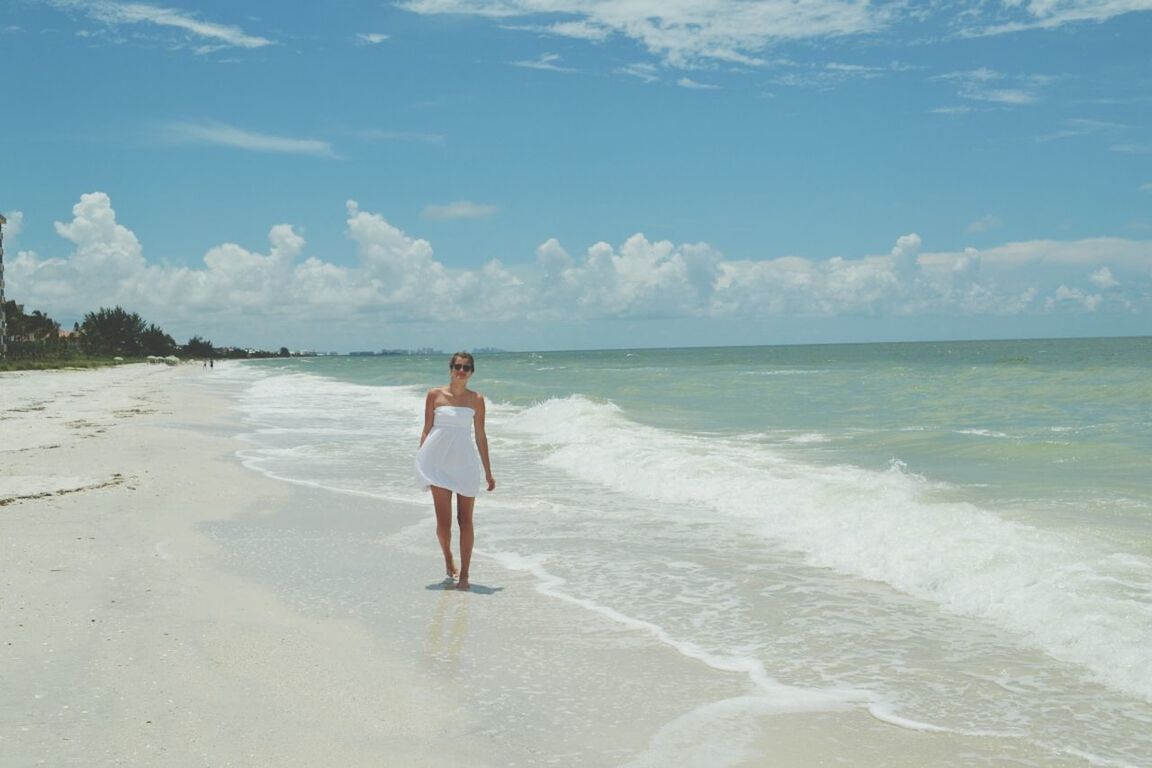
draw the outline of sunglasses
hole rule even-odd
[[[451,364],[451,368],[456,371],[461,372],[473,372],[473,366],[465,364]]]

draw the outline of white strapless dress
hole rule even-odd
[[[472,433],[475,410],[469,407],[457,406],[440,406],[435,409],[433,426],[416,456],[415,464],[419,487],[437,486],[448,489],[462,496],[474,497],[478,495],[484,479],[482,463]]]

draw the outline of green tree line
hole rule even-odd
[[[87,313],[81,322],[75,324],[71,333],[61,333],[60,325],[43,312],[35,310],[30,314],[25,313],[23,306],[9,299],[3,306],[7,329],[8,359],[16,361],[64,361],[88,358],[136,358],[173,355],[186,358],[263,357],[278,356],[270,352],[251,352],[229,348],[218,351],[211,342],[197,335],[182,346],[155,324],[148,323],[138,314],[118,306]],[[281,348],[279,355],[287,354],[287,349]]]

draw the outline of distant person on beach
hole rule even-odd
[[[448,386],[432,388],[426,395],[424,425],[416,460],[416,469],[421,486],[430,488],[437,518],[437,533],[444,557],[448,577],[461,590],[470,590],[469,569],[474,540],[473,517],[475,498],[483,484],[492,492],[496,485],[491,470],[485,428],[485,401],[482,395],[469,389],[467,385],[475,370],[475,362],[471,353],[459,352],[452,356],[449,367],[450,381]],[[457,519],[460,531],[460,567],[458,571],[451,551],[453,493],[456,497]]]

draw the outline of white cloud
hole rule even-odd
[[[1148,182],[1143,184],[1139,187],[1139,191],[1144,192],[1152,192],[1152,182]]]
[[[1011,105],[1023,105],[1036,103],[1039,99],[1038,95],[1033,91],[1017,88],[1008,88],[1006,89],[984,89],[963,94],[970,98]]]
[[[686,77],[682,77],[677,81],[677,85],[684,88],[702,90],[711,90],[718,89],[719,86],[701,83]]]
[[[1081,268],[1085,266],[1110,265],[1132,270],[1145,269],[1152,263],[1152,241],[1136,241],[1117,238],[1092,238],[1074,241],[1059,241],[1045,240],[1013,242],[982,250],[980,255],[985,266],[1006,270],[1027,270],[1034,267],[1053,268]]]
[[[348,236],[355,242],[361,267],[344,270],[313,259],[310,269],[318,273],[325,272],[324,281],[338,288],[330,293],[339,304],[353,312],[369,311],[386,318],[408,322],[414,320],[443,321],[482,316],[495,321],[514,319],[521,312],[528,294],[520,290],[521,280],[494,259],[477,271],[449,269],[434,259],[432,245],[423,239],[412,238],[377,214],[361,211],[355,201],[348,201]],[[353,292],[345,292],[348,284],[357,286]]]
[[[13,239],[19,235],[22,229],[24,216],[22,212],[18,211],[13,211],[3,214],[6,221],[3,229],[5,237]]]
[[[396,268],[403,272],[411,266],[433,264],[433,251],[430,243],[423,239],[411,239],[403,231],[387,222],[381,215],[361,211],[356,201],[350,200],[345,204],[348,215],[348,236],[358,244],[358,253],[362,262],[370,267]]]
[[[372,45],[376,45],[390,39],[390,35],[379,33],[358,33],[356,36],[357,41],[363,44]]]
[[[107,194],[97,192],[83,195],[72,210],[73,220],[67,223],[55,222],[55,230],[58,235],[73,244],[74,249],[67,259],[41,259],[33,252],[23,250],[7,268],[13,295],[23,295],[28,306],[59,306],[62,302],[66,310],[78,309],[68,299],[84,296],[109,305],[116,303],[117,298],[132,298],[131,283],[149,270],[139,242],[132,232],[117,222]]]
[[[223,146],[257,152],[300,154],[331,158],[337,157],[328,141],[290,138],[253,132],[217,122],[185,122],[171,123],[161,127],[160,135],[166,140],[181,143],[196,143]]]
[[[611,36],[612,31],[605,27],[585,21],[569,21],[546,25],[526,25],[516,26],[506,25],[505,28],[543,34],[595,42],[603,42]]]
[[[649,83],[660,81],[659,71],[657,67],[651,64],[639,63],[635,63],[616,69],[617,73],[635,77]]]
[[[1118,287],[1120,285],[1113,275],[1110,269],[1105,266],[1091,274],[1090,280],[1098,289],[1105,290]]]
[[[871,257],[850,260],[837,257],[820,263],[795,256],[760,261],[722,262],[713,301],[715,314],[758,317],[786,314],[827,316],[883,313],[901,294],[900,275],[890,257]]]
[[[500,210],[497,206],[466,201],[458,201],[444,205],[430,205],[425,207],[423,214],[424,218],[432,220],[472,219],[488,218],[496,214]]]
[[[640,233],[629,238],[618,250],[607,243],[599,242],[589,248],[582,259],[572,259],[556,240],[549,240],[537,249],[537,262],[543,275],[537,312],[548,317],[563,318],[574,314],[579,317],[628,316],[668,316],[705,314],[716,277],[720,255],[705,244],[677,246],[668,241],[650,242]]]
[[[959,96],[966,99],[1013,106],[1019,106],[1033,104],[1039,101],[1042,90],[1053,82],[1053,78],[1040,75],[1020,75],[1010,76],[986,67],[976,69],[939,75],[935,79],[953,82],[957,84]]]
[[[1001,0],[998,6],[1014,20],[991,24],[982,28],[973,29],[970,33],[987,35],[1008,33],[1031,29],[1050,29],[1073,23],[1088,22],[1102,22],[1127,13],[1152,10],[1152,0]],[[998,10],[994,5],[992,10]]]
[[[1099,308],[1103,300],[1099,294],[1088,294],[1078,288],[1071,288],[1065,285],[1060,285],[1053,294],[1045,299],[1044,306],[1047,311],[1053,311],[1063,308],[1093,312]]]
[[[172,28],[214,41],[228,47],[256,48],[272,45],[273,41],[266,38],[247,34],[237,27],[201,20],[182,11],[141,3],[120,3],[107,0],[56,0],[55,4],[62,7],[79,9],[95,20],[111,25],[122,25],[143,23]]]
[[[76,249],[71,259],[72,266],[80,272],[92,277],[106,275],[110,277],[132,274],[145,267],[141,246],[134,233],[117,223],[110,199],[106,194],[99,192],[83,195],[73,209],[73,220],[68,223],[56,222],[54,226],[57,234],[75,244]]]
[[[532,30],[544,25],[550,34],[597,41],[616,35],[633,40],[671,66],[690,67],[707,61],[752,65],[763,64],[759,53],[778,42],[868,34],[882,29],[895,19],[900,5],[870,3],[857,0],[810,0],[801,4],[786,0],[680,0],[674,4],[660,0],[632,0],[628,2],[599,2],[595,0],[407,0],[398,6],[411,12],[425,14],[463,14],[502,19],[532,19],[538,17],[566,17],[565,22],[527,26]]]
[[[263,252],[227,242],[209,249],[198,266],[174,266],[145,259],[143,244],[118,218],[106,193],[83,194],[68,220],[54,227],[70,252],[48,258],[23,250],[7,265],[10,293],[27,306],[67,317],[120,303],[175,334],[242,337],[247,330],[264,326],[274,338],[319,325],[367,332],[383,323],[464,321],[537,322],[646,317],[756,319],[786,315],[794,317],[872,315],[889,317],[1000,315],[1111,311],[1142,314],[1152,311],[1152,241],[1105,239],[1011,243],[979,251],[927,252],[918,234],[903,234],[886,253],[818,260],[795,256],[730,261],[707,243],[675,243],[635,234],[618,245],[598,241],[580,254],[571,254],[554,238],[539,245],[534,256],[513,253],[514,264],[495,259],[478,268],[456,270],[437,260],[431,242],[406,233],[379,214],[362,210],[354,200],[346,204],[346,231],[356,258],[311,256],[303,236],[288,223],[272,226]]]
[[[546,53],[534,60],[520,61],[513,62],[514,66],[525,68],[562,72],[575,72],[575,69],[561,66],[557,63],[562,59],[558,54],[550,53]]]
[[[822,40],[898,31],[897,27],[904,24],[913,35],[934,13],[964,36],[999,34],[1035,28],[1052,28],[1079,22],[1101,22],[1126,13],[1152,10],[1152,0],[995,0],[973,4],[958,12],[946,5],[854,0],[679,0],[672,2],[665,0],[402,0],[396,5],[412,13],[472,15],[496,20],[506,28],[600,43],[613,37],[630,39],[668,66],[690,68],[719,64],[763,66],[765,51],[783,42]],[[970,97],[1007,104],[1027,104],[1038,100],[1035,84],[975,90]]]
[[[922,249],[922,241],[918,234],[912,233],[898,238],[889,255],[890,268],[900,286],[899,292],[906,293],[912,290],[919,277],[920,268],[919,261],[919,255]]]
[[[1117,144],[1110,147],[1111,151],[1127,154],[1152,154],[1152,144],[1138,143],[1127,143],[1123,144]]]
[[[411,237],[376,214],[361,211],[353,200],[347,203],[347,234],[354,243],[358,264],[344,267],[313,256],[302,260],[307,244],[294,228],[283,223],[270,228],[268,252],[259,253],[232,242],[208,249],[200,268],[163,266],[145,262],[136,234],[118,222],[110,200],[104,192],[83,195],[69,222],[56,223],[56,231],[75,247],[68,257],[46,259],[24,251],[11,264],[12,291],[30,306],[77,315],[101,306],[120,304],[151,318],[192,326],[232,325],[234,335],[247,324],[276,316],[277,322],[305,325],[317,319],[339,318],[343,323],[369,312],[373,317],[404,321],[459,318],[478,305],[469,297],[498,293],[497,288],[514,284],[515,279],[496,262],[477,272],[449,270],[434,259],[431,245],[426,240]],[[484,279],[492,285],[476,287]]]

